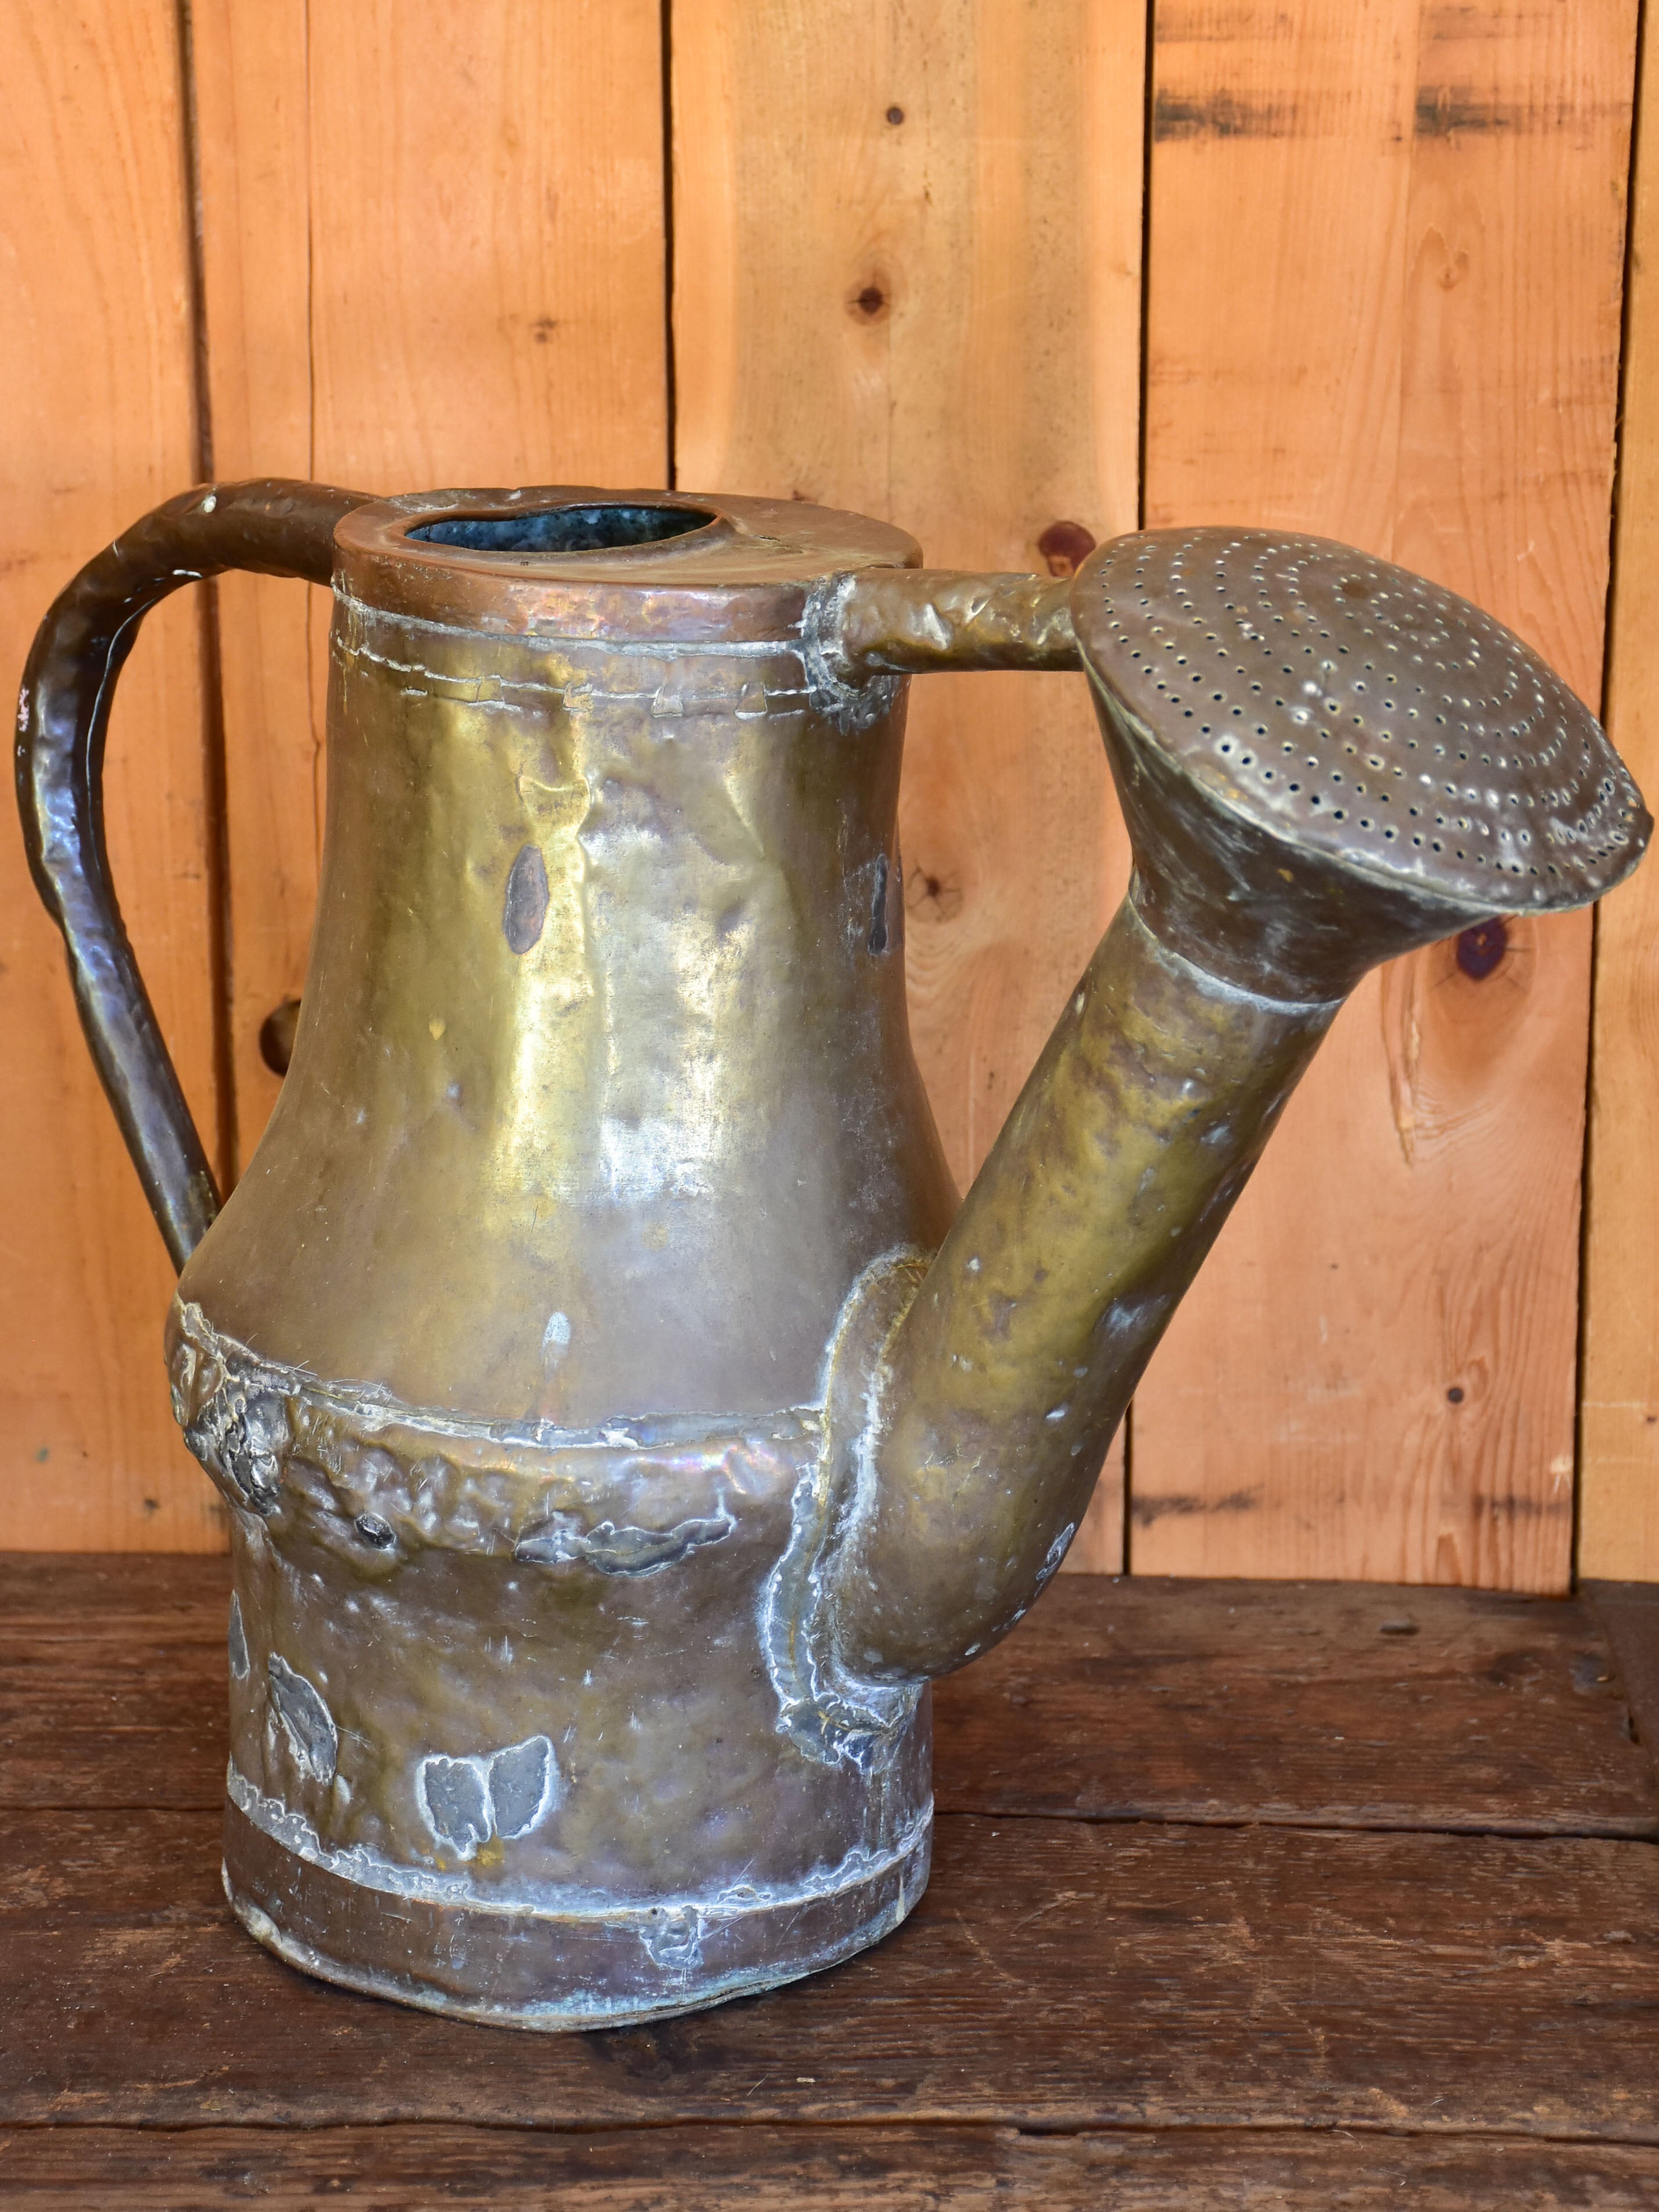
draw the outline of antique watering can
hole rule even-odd
[[[1372,964],[1500,915],[1551,913],[1599,896],[1637,862],[1650,819],[1594,719],[1516,637],[1447,591],[1330,541],[1240,529],[1146,532],[1100,548],[1071,581],[928,572],[900,531],[797,501],[543,489],[389,499],[270,481],[185,494],[139,523],[67,587],[38,636],[22,697],[18,783],[36,882],[61,929],[89,1043],[181,1278],[167,1332],[175,1412],[229,1508],[234,1559],[225,1887],[246,1926],[293,1964],[356,1988],[481,2021],[548,2029],[606,2024],[703,2005],[825,1967],[893,1929],[925,1884],[931,1815],[927,1683],[1004,1636],[1059,1566],[1133,1387],[1344,997]],[[143,611],[180,583],[237,567],[333,583],[327,837],[313,943],[289,1074],[251,1165],[222,1211],[134,963],[107,875],[98,786],[111,688]],[[958,1207],[908,1042],[896,817],[906,675],[941,669],[1085,669],[1135,849],[1133,883],[968,1199]]]

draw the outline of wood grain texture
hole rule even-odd
[[[675,0],[672,27],[678,452],[670,456],[664,320],[663,15],[655,0],[81,1],[0,28],[15,125],[8,139],[0,611],[15,665],[53,588],[118,526],[196,473],[181,20],[191,31],[210,443],[217,474],[294,470],[392,489],[449,479],[681,481],[840,501],[909,524],[935,561],[1037,568],[1137,519],[1145,14],[1138,0],[1034,11],[1026,0]],[[1156,10],[1145,494],[1148,520],[1255,520],[1340,533],[1471,591],[1596,696],[1605,591],[1625,172],[1638,0],[1577,8],[1429,0],[1167,0]],[[1139,1397],[1135,1568],[1564,1587],[1571,1546],[1578,1130],[1583,1103],[1587,925],[1516,928],[1498,971],[1476,981],[1443,949],[1389,971],[1351,1007]],[[218,1514],[169,1424],[155,1338],[169,1274],[81,1045],[58,949],[12,851],[0,899],[1,1119],[9,1274],[0,1546],[216,1546]],[[1123,882],[1127,858],[1079,684],[1000,676],[918,683],[903,804],[909,975],[920,1055],[959,1177],[980,1161]],[[1583,1565],[1591,1574],[1659,1574],[1653,1271],[1655,995],[1646,871],[1602,915],[1585,1325]],[[301,981],[318,849],[321,627],[302,586],[232,578],[219,587],[228,755],[230,1031],[243,1158],[275,1097],[258,1028]],[[150,621],[118,704],[109,802],[118,878],[163,1021],[204,1127],[217,1126],[198,615],[179,601]],[[1653,785],[1645,697],[1659,482],[1648,246],[1658,153],[1640,167],[1610,703],[1615,737]],[[1121,1452],[1067,1565],[1121,1565]]]
[[[941,1817],[930,1887],[906,1926],[871,1953],[785,1990],[650,2027],[571,2036],[494,2033],[347,1993],[297,1974],[255,1947],[232,1918],[221,1891],[219,1820],[204,1813],[11,1814],[0,1847],[0,2124],[283,2124],[295,2128],[418,2121],[580,2128],[732,2122],[935,2122],[1070,2130],[1122,2126],[1335,2126],[1631,2142],[1659,2142],[1659,2013],[1651,1996],[1659,1939],[1659,1853],[1632,1843]]]
[[[758,0],[718,7],[694,3],[672,10],[678,481],[683,485],[799,496],[883,516],[912,531],[934,564],[1042,570],[1051,561],[1038,543],[1056,522],[1079,526],[1090,543],[1133,526],[1136,517],[1144,18],[1140,0],[1094,0],[1036,15],[1023,0],[859,0],[835,10]],[[947,1152],[962,1184],[975,1172],[1125,884],[1127,860],[1084,688],[1073,679],[999,675],[932,678],[914,685],[901,811],[912,1031]],[[1121,1565],[1121,1452],[1115,1449],[1068,1565],[1103,1571]]]
[[[1659,1793],[1647,1753],[1632,1740],[1626,1693],[1641,1713],[1647,1678],[1610,1659],[1607,1632],[1581,1604],[1462,1592],[1078,1577],[1054,1585],[1012,1638],[935,1690],[935,1794],[942,1811],[1107,1819],[1641,1836],[1659,1834]],[[0,1559],[0,1807],[90,1810],[140,1807],[216,1813],[224,1790],[228,1568],[219,1559]]]
[[[1592,702],[1598,695],[1620,333],[1623,204],[1636,15],[1634,0],[1578,9],[1495,0],[1473,10],[1407,0],[1327,0],[1294,11],[1195,0],[1161,10],[1154,66],[1146,487],[1148,522],[1247,521],[1343,537],[1464,591],[1519,629]],[[1441,946],[1370,981],[1346,1012],[1137,1396],[1131,1559],[1136,1571],[1327,1576],[1562,1589],[1571,1573],[1579,1167],[1584,1102],[1589,924],[1516,925],[1498,968],[1476,981]]]
[[[229,1566],[224,1557],[37,1554],[0,1555],[0,1807],[167,1808],[215,1811],[222,1802],[227,1749],[227,1657]]]
[[[1587,1577],[1659,1579],[1659,875],[1651,861],[1598,909],[1583,1291],[1578,1568]],[[1659,788],[1659,38],[1645,39],[1632,210],[1622,429],[1606,704],[1609,732],[1654,805]]]
[[[0,140],[0,278],[6,302],[0,329],[0,633],[12,682],[52,596],[118,530],[193,477],[195,435],[189,252],[176,10],[171,0],[80,0],[73,7],[5,10],[0,33],[8,125]],[[210,1493],[175,1439],[159,1346],[172,1272],[82,1041],[58,940],[27,876],[15,814],[7,806],[0,880],[0,1206],[5,1267],[0,1310],[0,1547],[197,1547],[220,1540]],[[185,596],[148,622],[114,704],[105,811],[119,896],[162,1026],[210,1151],[216,1133],[199,611]]]
[[[1419,1588],[1163,1581],[1081,1579],[1047,1593],[1032,1621],[975,1666],[935,1687],[935,1800],[941,1811],[1358,1827],[1659,1837],[1659,1786],[1630,1719],[1639,1687],[1611,1653],[1607,1627],[1583,1604]]]
[[[209,360],[217,475],[295,473],[384,493],[447,484],[659,483],[666,467],[665,234],[659,9],[653,0],[200,0],[195,12]],[[241,1156],[251,1154],[278,1089],[258,1048],[261,1023],[303,983],[319,843],[326,595],[296,586],[235,578],[222,587],[234,956],[232,1023]]]
[[[1659,2205],[1659,2152],[1645,2147],[1428,2138],[1346,2131],[1180,2130],[1161,2134],[1035,2136],[995,2127],[672,2128],[563,2132],[413,2124],[389,2128],[54,2128],[0,2132],[0,2186],[11,2212],[213,2212],[250,2201],[275,2212],[309,2212],[319,2201],[404,2212],[560,2207],[560,2212],[726,2212],[740,2204],[773,2212],[1093,2212],[1109,2204],[1147,2212],[1387,2212],[1407,2201],[1416,2212],[1625,2212]]]
[[[1651,1755],[1659,1753],[1659,1585],[1650,1582],[1586,1581],[1580,1586],[1583,1601],[1611,1652],[1635,1735]]]
[[[214,477],[224,482],[264,474],[313,479],[310,207],[309,15],[308,0],[191,0],[206,366]],[[276,1096],[279,1079],[259,1055],[259,1027],[276,1006],[301,991],[309,937],[321,832],[323,699],[328,593],[294,581],[229,574],[217,582],[230,932],[228,1015],[234,1094],[237,1167],[245,1164]]]
[[[1591,1818],[1607,1741],[1626,1742],[1582,1607],[1468,1593],[1074,1582],[1054,1589],[1003,1656],[1029,1644],[1034,1680],[1062,1691],[1018,1708],[1015,1673],[968,1669],[941,1703],[941,1770],[1012,1723],[1029,1740],[1029,1798],[1012,1769],[994,1778],[1008,1801],[988,1817],[943,1813],[932,1884],[912,1922],[870,1954],[787,1990],[653,2027],[568,2036],[493,2033],[335,1990],[280,1966],[233,1924],[220,1890],[217,1808],[109,1799],[82,1724],[102,1663],[106,1734],[119,1740],[153,1697],[155,1653],[168,1641],[182,1680],[220,1639],[222,1561],[76,1558],[0,1561],[0,1681],[16,1684],[27,1647],[66,1670],[33,1683],[66,1747],[58,1772],[0,1822],[0,2198],[26,2212],[131,2204],[136,2212],[202,2212],[222,2204],[571,2205],[580,2212],[662,2212],[734,2203],[921,2212],[931,2207],[1136,2205],[1145,2212],[1368,2211],[1405,2200],[1438,2211],[1659,2204],[1658,1857],[1647,1842],[1421,1832],[1344,1833],[1274,1826],[1333,1682],[1374,1738],[1409,1725],[1429,1771],[1461,1734],[1478,1800],[1484,1741],[1505,1734],[1517,1776],[1537,1746],[1537,1795]],[[1047,1819],[1050,1773],[1113,1718],[1217,1693],[1216,1674],[1247,1684],[1241,1703],[1190,1735],[1191,1760],[1235,1792],[1231,1826],[1192,1825],[1189,1792],[1168,1824]],[[1109,1638],[1136,1646],[1101,1669]]]
[[[309,43],[315,467],[375,490],[580,481],[585,472],[622,483],[659,481],[665,460],[665,216],[659,10],[647,0],[580,0],[550,9],[532,0],[486,0],[459,9],[446,0],[311,0]]]

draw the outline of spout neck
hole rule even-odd
[[[1069,671],[1082,666],[1069,609],[1070,581],[1018,573],[997,574],[885,568],[834,578],[817,588],[827,603],[819,618],[827,658],[840,680],[855,685],[879,673],[913,674],[966,670]]]
[[[1016,1624],[1060,1564],[1082,1517],[1111,1437],[1149,1357],[1247,1180],[1287,1098],[1337,1012],[1335,1002],[1284,1003],[1217,979],[1163,945],[1127,902],[1105,937],[933,1265],[886,1341],[867,1395],[866,1425],[848,1457],[856,1474],[835,1572],[837,1651],[848,1676],[878,1683],[929,1677],[969,1661]]]

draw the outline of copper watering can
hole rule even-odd
[[[1342,1000],[1372,964],[1498,915],[1556,911],[1596,898],[1636,864],[1651,823],[1591,715],[1517,638],[1447,591],[1328,540],[1237,529],[1146,532],[1102,547],[1071,581],[922,571],[915,543],[886,525],[796,502],[549,489],[393,498],[270,481],[186,494],[147,517],[69,586],[40,631],[22,696],[18,785],[36,883],[64,933],[86,1033],[180,1277],[167,1340],[176,1415],[228,1506],[234,1559],[225,1886],[246,1927],[291,1963],[356,1988],[477,2020],[546,2029],[602,2025],[698,2007],[830,1966],[894,1928],[925,1884],[931,1825],[927,1680],[973,1658],[1016,1624],[1061,1561],[1130,1392]],[[102,839],[98,780],[111,688],[143,611],[179,584],[237,567],[333,583],[327,832],[317,920],[291,1067],[264,1138],[222,1212],[119,921]],[[934,669],[1084,669],[1135,848],[1134,881],[968,1198],[958,1206],[908,1042],[896,814],[907,676]]]

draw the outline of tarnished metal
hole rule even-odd
[[[187,495],[92,565],[47,618],[26,686],[19,775],[37,877],[65,933],[88,1030],[171,1245],[185,1261],[167,1341],[177,1417],[229,1507],[235,1565],[226,1885],[245,1923],[295,1964],[359,1988],[478,2019],[543,2028],[599,2024],[708,2003],[829,1965],[895,1926],[925,1881],[930,1815],[927,1682],[1004,1634],[1060,1563],[1127,1395],[1343,996],[1377,960],[1498,915],[1594,898],[1635,864],[1650,825],[1596,724],[1518,641],[1451,594],[1325,541],[1224,530],[1144,533],[1099,549],[1071,581],[927,573],[902,532],[799,503],[563,489],[364,499],[272,484]],[[201,1159],[119,928],[103,857],[94,775],[109,684],[138,612],[174,583],[267,546],[272,515],[299,534],[270,565],[334,580],[328,834],[311,962],[283,1093],[247,1172],[210,1231]],[[1137,853],[1134,883],[975,1187],[958,1211],[907,1038],[896,811],[906,677],[938,667],[1085,667]]]
[[[36,887],[66,940],[72,981],[89,1046],[174,1265],[181,1266],[217,1211],[213,1178],[137,968],[112,885],[103,831],[100,781],[112,688],[147,611],[184,582],[204,580],[232,568],[330,581],[334,525],[358,497],[328,487],[274,480],[183,494],[146,516],[83,568],[58,599],[34,641],[19,700],[16,775],[25,840]]]

